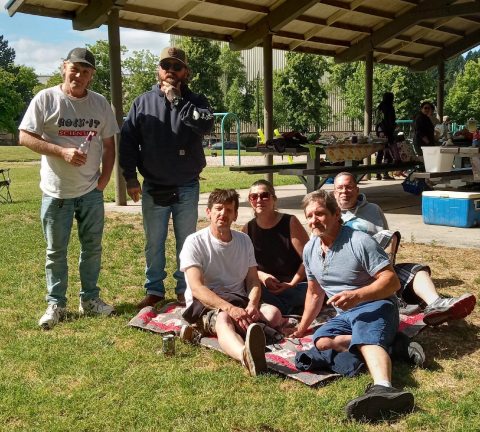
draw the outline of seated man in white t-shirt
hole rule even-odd
[[[185,294],[186,308],[183,316],[192,326],[182,328],[181,339],[191,340],[197,328],[202,334],[216,335],[221,348],[226,354],[242,363],[253,377],[267,371],[265,356],[265,336],[260,321],[266,323],[274,328],[279,328],[283,321],[280,311],[272,305],[260,304],[261,292],[253,246],[249,237],[245,234],[231,229],[231,225],[238,217],[239,195],[234,189],[215,189],[209,196],[206,213],[210,222],[209,226],[188,236],[180,254],[180,269],[185,272],[187,287]]]

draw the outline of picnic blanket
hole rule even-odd
[[[329,371],[321,371],[307,372],[298,370],[295,366],[295,356],[297,352],[310,350],[313,346],[312,336],[308,335],[302,338],[285,338],[281,341],[266,347],[266,358],[268,369],[311,386],[325,384],[341,375]],[[169,333],[178,336],[182,326],[188,324],[182,317],[183,307],[177,303],[168,303],[158,310],[153,307],[145,307],[134,317],[129,321],[129,326],[161,334]],[[400,330],[411,338],[420,332],[425,326],[422,312],[411,316],[401,315]],[[335,309],[328,307],[322,310],[310,327],[312,332],[336,314]],[[202,337],[199,345],[222,352],[216,337]],[[296,320],[295,316],[289,319]]]

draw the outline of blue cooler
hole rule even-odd
[[[426,191],[422,193],[422,210],[423,220],[425,224],[443,225],[457,227],[472,227],[480,225],[480,192],[474,192],[438,191]]]

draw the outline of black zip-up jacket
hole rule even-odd
[[[119,149],[119,162],[128,186],[138,185],[137,174],[137,168],[147,182],[159,185],[174,186],[180,186],[198,178],[206,163],[202,142],[203,136],[211,131],[214,121],[212,111],[205,96],[193,93],[186,85],[181,86],[182,98],[175,107],[166,98],[158,83],[149,91],[136,98],[122,127]]]

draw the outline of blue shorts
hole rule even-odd
[[[397,305],[391,300],[379,300],[361,304],[347,311],[342,312],[328,321],[314,332],[313,338],[314,344],[320,337],[327,337],[331,338],[341,335],[351,335],[352,339],[350,344],[349,351],[353,348],[359,345],[377,345],[382,347],[387,350],[393,342],[399,326],[399,314]]]

